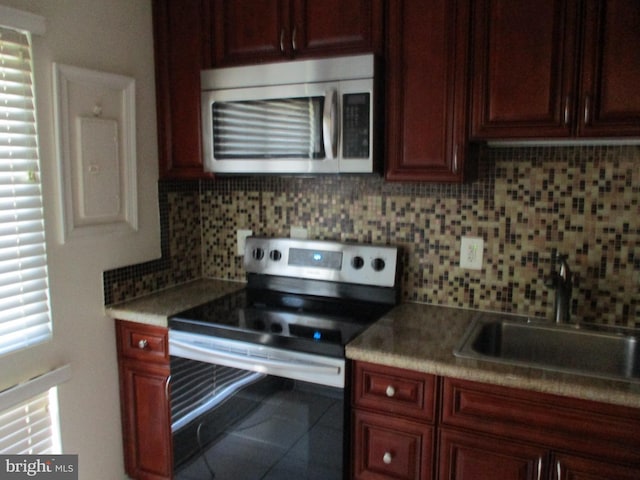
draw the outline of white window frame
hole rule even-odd
[[[49,372],[24,381],[0,392],[0,454],[57,454],[62,452],[57,396],[58,386],[71,377],[70,365],[66,365]],[[45,34],[45,20],[41,16],[0,5],[0,27],[26,33],[28,40],[28,56],[33,114],[33,125],[32,129],[36,167],[26,175],[37,180],[40,204],[39,208],[42,226],[42,242],[44,245],[44,215],[42,211],[42,195],[39,174],[39,158],[36,122],[37,118],[33,82],[33,66],[31,42],[31,34],[40,35]],[[52,324],[49,304],[48,273],[45,278],[46,287],[48,325],[47,334],[34,341],[30,341],[10,351],[0,352],[0,356],[10,357],[27,346],[38,344],[52,337]],[[0,196],[0,218],[6,212],[6,204]],[[0,292],[0,330],[2,326],[2,292]],[[0,103],[3,101],[1,87],[3,81],[0,77]],[[0,165],[0,177],[6,168]],[[0,130],[4,127],[0,116]],[[3,140],[0,140],[0,148],[3,148]],[[0,75],[2,75],[2,65],[0,65]],[[46,267],[46,247],[45,249],[45,269]],[[0,291],[4,288],[0,282]],[[0,191],[4,187],[0,183]],[[4,227],[0,223],[0,231]],[[0,158],[1,164],[4,158]]]

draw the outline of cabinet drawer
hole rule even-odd
[[[118,320],[117,325],[118,347],[121,356],[142,360],[161,362],[168,362],[168,331],[166,328]]]
[[[355,406],[415,417],[422,421],[433,422],[435,415],[435,393],[436,383],[435,376],[412,371],[362,362],[356,362],[354,370],[354,389],[353,396]]]
[[[379,414],[355,410],[354,415],[353,464],[354,478],[359,480],[391,478],[402,480],[414,479],[419,480],[428,480],[432,478],[432,464],[434,431],[432,426],[417,423],[410,420],[391,417]]]

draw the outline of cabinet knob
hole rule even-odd
[[[393,457],[391,453],[392,452],[385,452],[383,456],[383,463],[387,465],[389,465],[392,461]]]
[[[385,391],[387,397],[394,397],[395,393],[396,393],[395,389],[392,385],[388,385]]]
[[[148,341],[145,339],[141,339],[138,343],[138,348],[141,349],[146,349],[148,345]]]

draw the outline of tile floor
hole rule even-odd
[[[176,472],[176,480],[293,480],[311,479],[323,480],[342,479],[342,457],[343,401],[341,391],[326,392],[325,388],[320,388],[297,381],[294,389],[277,391],[224,433],[211,445]],[[204,424],[202,428],[214,428]]]

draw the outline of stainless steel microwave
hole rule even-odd
[[[308,60],[214,69],[201,72],[202,102],[202,134],[205,171],[221,174],[299,174],[370,173],[374,171],[375,140],[374,122],[378,114],[375,110],[374,71],[374,55],[359,55],[313,60]]]

